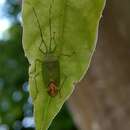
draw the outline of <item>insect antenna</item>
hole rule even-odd
[[[52,40],[52,23],[51,18],[52,8],[52,4],[50,4],[49,13],[49,23],[50,27],[49,25],[50,33],[50,39],[49,50],[51,53]]]
[[[55,37],[55,32],[53,32],[53,37],[52,38],[54,42],[55,45],[52,51],[54,53],[55,52],[57,47]]]
[[[48,49],[44,39],[41,27],[37,14],[34,7],[32,7],[33,9],[33,11],[37,21],[40,32],[41,37],[42,41],[42,42],[44,45],[46,49],[46,55],[48,53]]]

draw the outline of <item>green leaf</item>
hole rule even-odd
[[[23,44],[24,50],[30,64],[29,72],[36,72],[30,75],[29,83],[30,89],[30,94],[33,100],[34,107],[34,111],[36,126],[37,130],[47,130],[50,124],[54,118],[61,108],[64,103],[72,93],[74,88],[74,84],[80,81],[86,72],[89,66],[90,61],[96,45],[99,21],[101,17],[104,6],[105,0],[30,0],[25,0],[23,4]],[[44,61],[46,56],[45,56],[40,52],[39,47],[41,43],[41,38],[40,31],[36,17],[37,14],[39,22],[41,26],[42,32],[44,35],[44,39],[48,47],[49,46],[50,38],[50,24],[52,27],[52,34],[55,39],[55,43],[53,39],[53,48],[56,43],[56,50],[54,53],[55,56],[57,56],[60,63],[60,80],[61,84],[65,78],[66,74],[67,78],[64,83],[63,87],[59,86],[60,90],[57,96],[53,97],[49,96],[47,91],[47,87],[44,82],[44,78],[41,72],[44,72],[42,64],[38,62],[36,63],[36,59]],[[41,49],[45,51],[45,47],[42,43]],[[49,21],[49,17],[51,20],[51,25]],[[49,14],[49,10],[51,10],[50,16]],[[36,65],[36,71],[34,70]],[[71,56],[64,56],[69,55]]]

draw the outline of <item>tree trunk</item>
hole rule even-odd
[[[68,102],[69,109],[72,111],[72,114],[79,130],[130,130],[130,0],[108,0],[104,12],[103,17],[101,21],[99,32],[99,37],[96,50],[93,58],[88,72],[84,79],[78,84],[72,96]]]

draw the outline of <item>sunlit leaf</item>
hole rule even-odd
[[[59,111],[63,104],[66,100],[71,94],[74,88],[74,83],[79,82],[82,78],[86,72],[89,66],[90,61],[95,48],[97,37],[97,33],[98,29],[99,21],[102,15],[102,11],[104,6],[105,0],[30,0],[24,0],[23,7],[23,45],[25,53],[29,61],[30,65],[30,92],[33,100],[36,125],[37,130],[47,130],[51,122],[55,116]],[[57,80],[60,80],[60,85],[58,86],[59,90],[58,94],[54,97],[49,96],[47,91],[48,87],[45,83],[43,74],[46,70],[43,69],[43,65],[39,62],[36,63],[36,59],[39,59],[41,61],[45,61],[46,56],[41,53],[40,49],[40,43],[43,51],[46,51],[45,45],[41,43],[42,38],[40,32],[38,21],[39,21],[45,42],[48,48],[50,43],[50,26],[52,25],[51,31],[52,35],[52,47],[56,46],[56,51],[52,54],[57,57],[60,64],[60,78]],[[64,82],[65,77],[67,77],[62,87],[63,80]],[[55,74],[58,75],[57,71]],[[34,69],[36,65],[36,70]],[[52,68],[55,70],[55,67]],[[51,73],[50,71],[47,73]]]

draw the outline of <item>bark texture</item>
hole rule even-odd
[[[72,96],[68,102],[69,109],[72,111],[72,114],[79,130],[130,130],[130,0],[108,0],[106,6],[100,26],[98,44],[89,70],[87,74],[83,80],[77,86]]]

